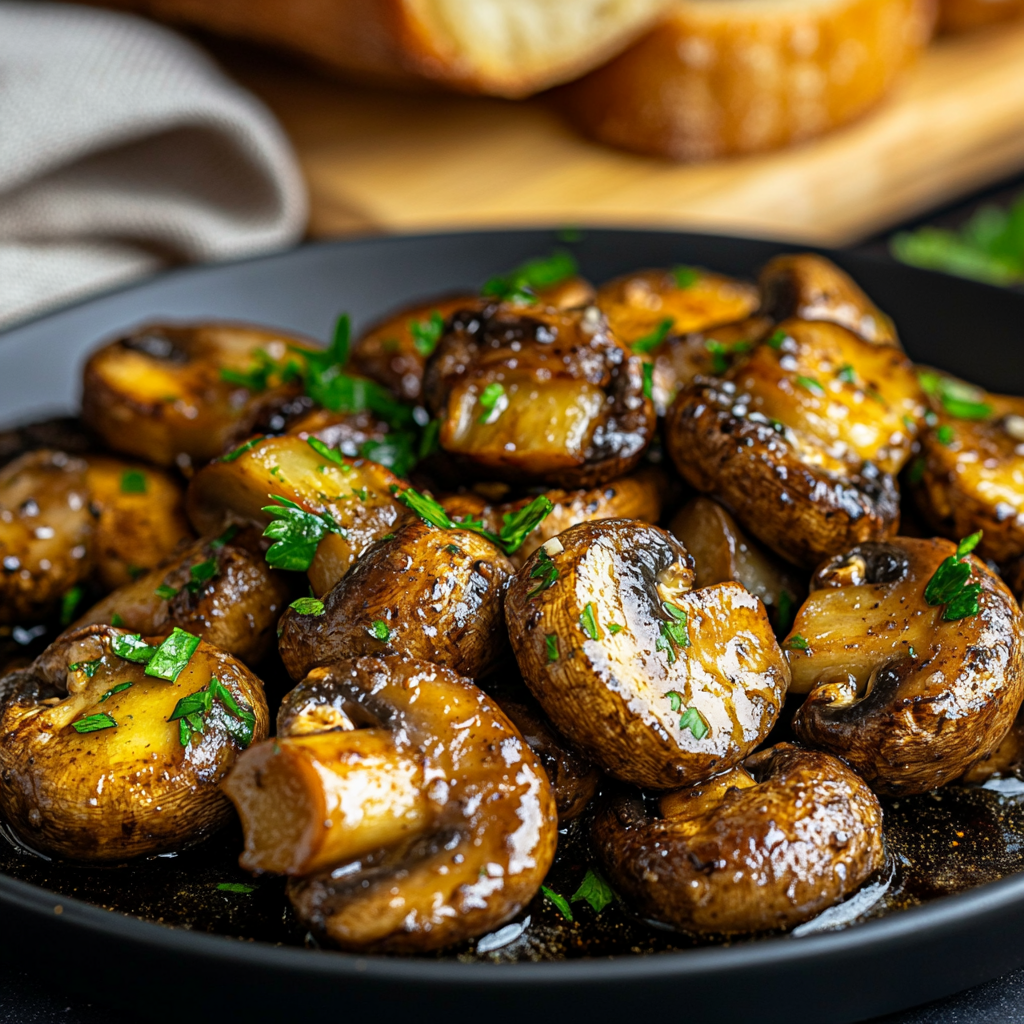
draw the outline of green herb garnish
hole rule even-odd
[[[111,625],[115,627],[121,627],[124,625],[123,618],[116,612],[111,615]]]
[[[444,320],[439,311],[435,309],[428,319],[423,321],[410,321],[408,327],[413,340],[413,345],[418,354],[428,358],[433,352],[441,338],[444,328]]]
[[[970,420],[983,420],[989,418],[993,411],[992,406],[981,400],[984,394],[981,390],[963,382],[928,371],[922,371],[917,374],[922,388],[929,396],[937,397],[946,412],[956,418]]]
[[[479,422],[483,424],[490,424],[496,421],[507,404],[507,399],[502,402],[505,392],[504,386],[500,382],[492,381],[483,390],[478,397],[478,401],[485,411],[479,418]]]
[[[556,634],[547,634],[545,638],[546,645],[547,659],[549,663],[559,661],[558,638]]]
[[[922,457],[917,457],[911,464],[907,472],[907,479],[910,484],[918,484],[922,479],[926,469],[926,460]]]
[[[104,702],[110,697],[129,688],[134,684],[130,681],[126,681],[115,685],[103,693],[98,702]]]
[[[781,329],[776,329],[767,339],[767,344],[772,348],[779,351],[788,337],[785,331]]]
[[[204,731],[207,717],[213,709],[215,699],[227,713],[221,715],[219,720],[229,735],[245,748],[251,744],[255,725],[255,715],[240,707],[228,689],[216,677],[212,677],[206,687],[179,700],[168,721],[179,721],[179,742],[184,747],[188,746],[193,736]]]
[[[145,473],[139,470],[125,470],[121,475],[120,487],[121,493],[145,493],[147,489],[147,481]]]
[[[68,665],[69,671],[82,671],[88,678],[92,678],[102,663],[103,658],[98,658],[90,661],[73,663]]]
[[[216,887],[218,891],[230,892],[240,894],[249,894],[255,891],[255,887],[244,883],[228,882],[221,882]]]
[[[386,622],[378,619],[373,621],[370,633],[374,638],[382,642],[386,642],[390,640],[391,632]]]
[[[274,568],[295,571],[305,571],[309,569],[320,541],[330,533],[336,533],[345,538],[346,532],[326,513],[317,513],[304,510],[297,504],[279,495],[269,495],[277,504],[264,507],[262,510],[274,519],[263,532],[263,536],[275,540],[265,555],[268,565]]]
[[[614,636],[620,632],[625,628],[623,625],[616,623],[608,623],[607,628],[609,633]]]
[[[153,654],[148,660],[145,670],[146,675],[174,682],[184,669],[201,642],[200,638],[175,626],[170,635],[155,649]]]
[[[542,547],[537,550],[537,563],[529,574],[529,578],[542,580],[537,586],[527,594],[528,600],[551,587],[558,578],[559,573],[551,558]]]
[[[588,602],[584,607],[580,617],[580,621],[581,627],[590,640],[596,641],[601,638],[601,632],[598,624],[594,607],[593,602]]]
[[[264,435],[260,435],[248,440],[229,452],[221,456],[219,461],[224,462],[232,462],[238,459],[242,455],[249,451],[263,441],[267,439]]]
[[[72,587],[63,595],[61,603],[60,622],[61,626],[68,626],[72,621],[84,595],[84,591],[82,587],[77,585]]]
[[[578,269],[575,258],[566,250],[556,250],[548,257],[528,260],[506,274],[493,277],[486,282],[482,290],[483,295],[497,298],[504,301],[534,303],[537,292],[554,286],[576,274]]]
[[[642,367],[643,383],[642,392],[645,398],[649,400],[653,398],[653,381],[654,365],[650,363],[644,363]]]
[[[709,731],[709,727],[706,721],[698,710],[693,707],[689,707],[682,716],[679,723],[680,731],[689,729],[696,740],[700,740],[704,738]]]
[[[125,660],[140,664],[147,664],[155,655],[157,648],[151,646],[142,640],[140,634],[131,634],[115,636],[111,642],[111,649],[113,653]]]
[[[676,286],[681,289],[686,289],[691,287],[699,281],[701,275],[699,271],[692,267],[684,265],[679,265],[673,268],[672,272],[675,279]]]
[[[952,427],[947,424],[943,424],[936,429],[936,438],[939,443],[945,446],[949,446],[955,439],[956,435]]]
[[[792,623],[794,616],[794,607],[795,601],[793,595],[786,590],[782,590],[779,594],[776,607],[777,611],[776,619],[778,631],[788,631],[789,627]]]
[[[712,369],[713,373],[720,375],[726,372],[729,368],[729,351],[724,344],[714,339],[708,339],[705,343],[705,347],[712,357]]]
[[[196,594],[202,589],[204,585],[215,577],[218,572],[218,564],[216,558],[211,558],[190,567],[190,580],[184,585],[189,592]]]
[[[404,431],[394,431],[387,434],[385,440],[368,439],[360,445],[359,452],[361,456],[386,467],[399,476],[405,476],[415,465],[418,459],[414,449],[415,439],[412,433]]]
[[[656,643],[656,650],[666,652],[669,662],[673,663],[676,659],[674,647],[690,647],[690,642],[687,631],[687,612],[672,603],[664,602],[663,607],[671,617],[670,621],[663,622],[660,626],[658,639]]]
[[[564,919],[571,923],[573,921],[573,917],[569,903],[564,898],[547,887],[542,885],[540,888],[541,893],[558,909]]]
[[[801,634],[794,634],[788,641],[786,645],[790,650],[798,650],[808,652],[810,650],[808,641]]]
[[[571,902],[586,901],[596,914],[600,914],[615,899],[615,895],[610,886],[601,874],[589,867],[578,889],[571,897]]]
[[[981,540],[984,531],[980,530],[960,541],[955,554],[948,557],[940,564],[926,586],[924,593],[925,601],[931,606],[945,605],[943,620],[954,621],[979,613],[979,598],[982,588],[980,583],[968,583],[972,573],[971,563],[965,560]]]
[[[678,691],[670,690],[666,694],[670,704],[670,710],[677,712],[681,710],[684,698]]]
[[[220,550],[236,536],[240,528],[236,525],[231,525],[218,537],[209,543],[210,550]]]
[[[160,585],[155,589],[154,593],[163,600],[169,601],[174,599],[179,594],[179,589],[168,585]]]
[[[825,390],[821,384],[813,378],[802,375],[796,375],[795,378],[797,385],[802,387],[814,394],[824,396]]]
[[[109,715],[105,713],[98,713],[86,716],[72,723],[72,728],[81,734],[90,733],[110,728],[116,728],[118,723]]]
[[[845,383],[851,384],[855,384],[855,371],[851,364],[846,364],[838,370],[836,375],[839,380]]]
[[[649,334],[645,335],[631,343],[630,347],[634,353],[647,354],[662,344],[668,335],[674,324],[674,318],[666,317],[660,321],[656,327]]]
[[[325,608],[323,603],[320,599],[313,597],[301,597],[291,602],[289,606],[299,614],[304,615],[321,616],[325,614]]]

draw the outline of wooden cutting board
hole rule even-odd
[[[516,225],[624,224],[670,228],[688,227],[835,245],[852,243],[1024,167],[1024,20],[975,34],[936,41],[889,101],[860,122],[815,142],[774,154],[685,167],[608,149],[574,135],[543,97],[520,103],[449,95],[412,95],[351,86],[252,51],[221,53],[229,71],[266,100],[294,141],[311,189],[313,236]]]

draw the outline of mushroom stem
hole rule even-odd
[[[423,786],[423,766],[418,760],[399,753],[385,730],[362,729],[267,740],[246,752],[223,787],[239,813],[245,834],[245,849],[239,863],[253,872],[272,872],[297,876],[319,871],[415,836],[430,823],[431,811]]]

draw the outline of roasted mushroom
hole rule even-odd
[[[893,477],[907,460],[924,411],[923,397],[909,361],[897,348],[871,344],[832,323],[790,320],[721,380],[698,379],[680,393],[667,420],[667,445],[678,470],[693,487],[720,497],[746,529],[788,560],[809,567],[852,543],[885,538],[898,526],[898,493]]]
[[[776,631],[787,632],[793,617],[806,592],[805,583],[781,561],[760,550],[740,529],[731,515],[718,503],[703,495],[690,500],[676,515],[670,525],[670,532],[681,541],[695,561],[695,586],[700,588],[732,580],[739,583],[763,602]]]
[[[278,739],[254,747],[241,759],[223,786],[238,810],[245,832],[244,868],[303,876],[289,883],[289,896],[300,919],[317,935],[349,951],[408,952],[437,949],[496,928],[527,904],[539,887],[553,859],[557,838],[557,816],[548,780],[532,752],[494,702],[467,680],[428,662],[394,657],[356,659],[317,669],[286,698],[278,719]]]
[[[508,631],[525,681],[557,728],[597,764],[616,777],[643,786],[662,789],[689,784],[737,764],[769,733],[785,696],[789,673],[761,602],[735,582],[695,590],[692,558],[672,535],[645,523],[619,519],[576,525],[539,549],[516,574],[505,599]]]
[[[793,720],[795,735],[808,744],[841,756],[880,794],[902,795],[924,792],[957,778],[972,764],[997,747],[1010,728],[1024,697],[1024,618],[1006,585],[977,558],[969,554],[970,540],[959,547],[942,539],[926,540],[898,537],[888,542],[859,545],[833,558],[813,576],[810,595],[800,610],[784,646],[792,668],[792,692],[809,694]]]
[[[178,627],[254,666],[274,644],[276,624],[289,600],[289,588],[280,574],[270,570],[251,537],[248,544],[236,543],[229,537],[201,540],[188,546],[170,562],[111,593],[92,608],[75,624],[75,628],[90,624],[115,622],[134,632],[149,636],[165,634]]]
[[[109,626],[89,626],[59,638],[27,669],[12,674],[0,683],[0,810],[28,847],[77,860],[112,861],[182,849],[199,841],[230,818],[231,808],[218,785],[240,751],[267,735],[268,712],[260,681],[234,658],[180,631],[150,642]]]
[[[783,743],[757,753],[738,766],[693,787],[661,796],[659,817],[651,816],[640,794],[620,794],[605,802],[594,821],[591,840],[611,884],[640,914],[690,932],[725,935],[791,928],[845,898],[883,866],[882,812],[876,797],[862,780],[835,757]]]
[[[95,526],[89,507],[89,492],[86,462],[61,452],[42,450],[22,455],[0,470],[0,622],[15,623],[30,621],[50,614],[69,590],[84,579],[90,570]]]
[[[274,567],[307,572],[316,595],[328,592],[345,574],[357,558],[375,542],[392,531],[407,511],[394,500],[392,490],[403,482],[383,466],[368,460],[349,460],[315,439],[284,436],[252,439],[198,472],[190,482],[186,499],[186,512],[199,533],[211,537],[233,523],[265,527],[273,521],[284,524],[267,535],[278,541],[268,552],[268,562]]]
[[[793,318],[814,321],[828,321],[844,327],[873,344],[899,346],[899,340],[893,320],[878,309],[852,278],[831,261],[817,254],[804,253],[777,256],[760,271],[759,282],[763,298],[762,311],[778,320]]]
[[[86,479],[90,494],[90,507],[96,518],[93,549],[94,571],[102,587],[107,590],[122,586],[165,561],[180,543],[192,537],[184,513],[184,489],[176,479],[162,470],[103,456],[88,455]]]
[[[431,411],[440,421],[439,443],[458,466],[479,476],[568,487],[592,486],[625,474],[637,464],[653,435],[655,420],[653,405],[645,395],[641,360],[617,343],[596,307],[564,312],[538,306],[494,303],[482,308],[455,312],[427,366],[424,379],[424,396]]]
[[[755,285],[689,266],[678,266],[673,268],[640,270],[617,278],[600,287],[594,302],[607,316],[610,329],[615,337],[635,351],[649,350],[668,336],[698,332],[743,320],[755,312],[760,302]]]
[[[314,346],[280,332],[234,324],[176,325],[149,324],[100,348],[89,358],[84,371],[82,418],[113,450],[167,466],[175,464],[179,456],[202,463],[222,453],[237,436],[251,432],[270,409],[293,400],[300,391],[294,380],[302,351]]]
[[[921,370],[919,377],[931,403],[928,425],[921,438],[921,454],[908,471],[918,508],[936,531],[954,540],[982,528],[984,532],[978,554],[1001,563],[1024,555],[1024,398],[992,394],[945,374]]]
[[[418,518],[400,527],[391,539],[383,541],[362,556],[343,579],[318,602],[309,602],[287,611],[280,624],[280,653],[291,678],[301,680],[316,665],[332,663],[342,658],[395,652],[434,662],[470,678],[480,678],[494,663],[505,647],[503,595],[514,569],[506,556],[491,541],[468,530],[440,529]]]

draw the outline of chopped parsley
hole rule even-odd
[[[308,436],[306,439],[308,445],[316,452],[324,458],[340,466],[348,468],[348,464],[340,451],[330,447],[318,438],[314,436]]]
[[[168,721],[178,721],[180,746],[187,747],[195,734],[204,732],[207,716],[214,710],[214,700],[227,712],[218,716],[220,722],[231,737],[244,748],[250,745],[254,736],[255,717],[252,713],[240,707],[228,689],[216,677],[212,677],[206,687],[183,698],[178,701]]]
[[[823,387],[816,379],[803,375],[796,375],[795,380],[796,384],[816,395],[822,396],[826,393]]]
[[[104,702],[110,697],[129,688],[134,684],[130,681],[126,681],[115,685],[103,693],[98,702]]]
[[[169,601],[175,598],[179,594],[179,589],[168,585],[160,585],[155,589],[154,593],[163,600]]]
[[[573,922],[573,917],[569,902],[546,886],[541,885],[540,892],[558,909],[564,919],[571,923]]]
[[[233,539],[239,531],[238,525],[231,525],[218,537],[209,543],[210,550],[220,550]]]
[[[616,897],[610,886],[602,875],[592,867],[588,869],[579,887],[569,900],[573,902],[586,901],[596,914],[600,914]]]
[[[704,738],[709,731],[709,725],[698,710],[694,707],[689,707],[685,711],[680,720],[679,725],[680,731],[689,729],[696,740],[700,740]]]
[[[262,511],[273,517],[262,535],[275,541],[266,552],[266,562],[273,568],[295,571],[305,571],[309,569],[320,541],[330,533],[346,536],[346,532],[338,525],[328,513],[316,513],[304,510],[297,504],[279,495],[269,495],[277,504],[264,507]]]
[[[139,470],[133,469],[124,471],[121,476],[120,489],[122,493],[146,493],[147,487],[147,481],[145,473]]]
[[[969,420],[985,420],[993,414],[992,405],[980,400],[984,394],[980,389],[955,379],[927,371],[922,371],[917,375],[922,388],[929,396],[938,398],[945,412],[955,418]]]
[[[590,640],[596,641],[601,639],[601,632],[598,624],[594,607],[593,602],[588,602],[585,606],[580,617],[580,623],[581,627]]]
[[[559,661],[558,639],[557,634],[547,634],[545,638],[546,646],[547,660],[549,663]]]
[[[115,627],[121,627],[124,625],[123,618],[116,612],[111,615],[111,625]]]
[[[376,639],[382,642],[386,642],[390,640],[391,632],[386,622],[378,619],[373,621],[372,626],[369,632]]]
[[[671,620],[660,623],[659,636],[656,642],[656,650],[666,652],[670,664],[676,661],[675,647],[690,647],[690,642],[687,631],[687,613],[675,605],[668,602],[663,602],[663,608],[670,614]]]
[[[129,635],[120,635],[113,638],[111,642],[111,649],[113,653],[125,660],[140,664],[148,664],[155,654],[157,649],[143,641],[140,634],[131,634]]]
[[[218,572],[217,558],[211,558],[190,567],[190,579],[185,585],[186,589],[193,594],[197,594],[205,584],[214,578]]]
[[[699,271],[692,267],[684,265],[679,265],[673,268],[672,273],[675,279],[676,288],[685,289],[692,287],[700,280],[701,275]]]
[[[90,733],[117,727],[117,723],[109,714],[103,713],[99,713],[86,716],[70,724],[74,730],[81,734]]]
[[[844,383],[854,384],[856,379],[854,369],[851,364],[846,364],[837,371],[837,378]]]
[[[323,603],[320,599],[310,596],[308,597],[301,597],[291,602],[289,606],[299,614],[304,615],[321,616],[325,614],[325,608]]]
[[[623,625],[614,622],[608,624],[607,627],[609,633],[614,636],[620,632],[625,628]]]
[[[668,335],[674,324],[674,318],[668,317],[662,319],[652,331],[631,343],[630,348],[638,354],[647,354],[662,344]]]
[[[404,431],[396,431],[387,434],[384,440],[368,439],[359,446],[360,456],[384,466],[399,476],[405,476],[415,465],[418,459],[414,449],[415,440],[412,433]]]
[[[528,599],[532,598],[551,587],[558,578],[559,572],[552,559],[542,547],[537,549],[537,563],[528,575],[530,579],[540,579],[540,583],[526,595]]]
[[[650,363],[644,363],[642,367],[643,380],[642,393],[646,399],[653,399],[653,381],[654,365]]]
[[[666,694],[670,704],[670,710],[677,712],[682,709],[683,697],[678,691],[670,690]]]
[[[503,301],[533,303],[537,300],[536,292],[554,286],[575,275],[578,269],[575,258],[566,250],[555,250],[550,256],[529,260],[505,274],[493,277],[486,282],[482,290],[482,295],[496,298]]]
[[[90,661],[73,663],[68,665],[68,671],[82,671],[88,678],[92,678],[102,663],[103,658],[98,658]]]
[[[454,555],[461,554],[461,549],[457,546],[453,544],[447,544],[444,549],[447,552]]]
[[[60,622],[61,626],[68,626],[74,618],[79,605],[84,595],[84,591],[82,587],[77,585],[72,587],[63,595],[61,603]]]
[[[777,628],[781,631],[787,631],[793,620],[793,614],[795,601],[793,596],[788,590],[783,590],[779,593],[776,605],[776,616]]]
[[[240,894],[249,894],[255,891],[255,887],[244,883],[230,882],[220,882],[216,887],[218,891],[228,892]]]
[[[779,351],[788,337],[785,331],[781,329],[776,329],[767,339],[767,344],[772,348]]]
[[[907,479],[910,484],[916,484],[920,482],[925,474],[926,466],[926,461],[923,457],[919,457],[910,464],[907,473]]]
[[[231,462],[235,461],[244,454],[252,449],[261,442],[267,439],[264,435],[258,435],[241,444],[236,448],[221,456],[219,461],[224,462]]]
[[[423,321],[410,321],[408,327],[413,340],[413,345],[416,352],[422,356],[428,357],[432,354],[440,340],[444,329],[444,320],[439,311],[434,309],[428,319]]]
[[[184,669],[201,642],[200,638],[175,626],[170,634],[154,651],[148,659],[145,670],[146,675],[174,682]]]
[[[801,634],[794,634],[787,642],[786,646],[790,649],[804,651],[809,653],[810,649],[808,641]]]
[[[483,390],[478,397],[478,401],[485,411],[479,416],[479,422],[483,424],[493,424],[508,405],[508,400],[506,396],[504,387],[500,382],[492,381]]]
[[[935,433],[937,441],[944,446],[949,446],[955,440],[956,436],[953,428],[946,424],[938,426]]]
[[[965,560],[981,540],[983,531],[979,531],[959,541],[955,554],[948,557],[940,564],[926,586],[924,593],[925,601],[931,606],[945,605],[943,620],[954,621],[979,613],[979,598],[982,588],[980,582],[968,583],[972,573],[971,564]]]
[[[729,349],[722,343],[714,339],[707,339],[705,342],[705,348],[712,357],[712,369],[713,373],[720,375],[726,372],[729,368]]]

